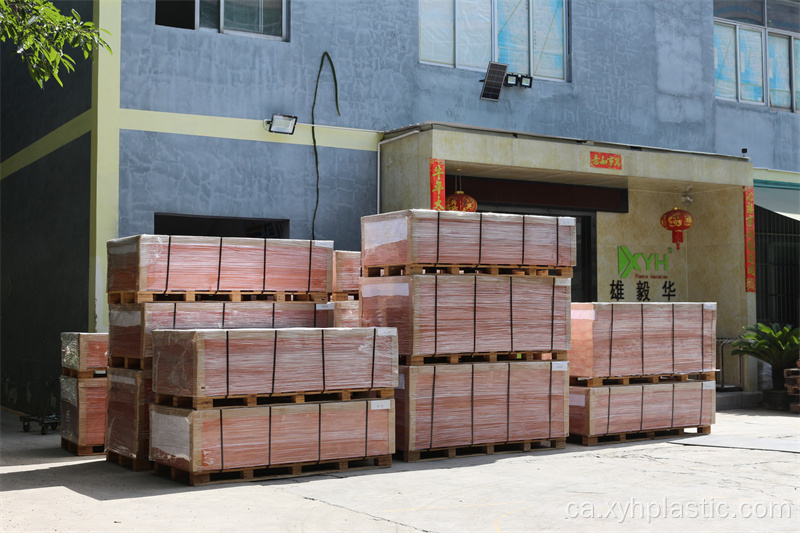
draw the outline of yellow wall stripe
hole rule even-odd
[[[129,109],[120,109],[120,129],[231,139],[312,146],[311,125],[298,123],[294,135],[271,133],[265,130],[263,120],[243,119]],[[316,125],[317,146],[356,150],[377,151],[377,144],[383,134],[376,131]]]
[[[53,152],[90,131],[95,121],[95,110],[91,109],[74,118],[5,160],[0,164],[0,179],[3,179]]]

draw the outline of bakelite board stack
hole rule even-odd
[[[61,350],[62,374],[60,378],[61,394],[61,447],[79,455],[103,454],[104,449],[104,439],[107,384],[106,372],[107,368],[108,333],[63,332],[61,336]]]
[[[333,270],[332,281],[333,287],[331,297],[334,308],[334,327],[357,327],[361,326],[360,317],[359,280],[361,273],[361,253],[356,251],[344,251],[334,250],[333,257]]]
[[[681,434],[685,428],[696,428],[697,433],[709,433],[715,414],[716,303],[663,303],[648,302],[644,303],[572,303],[572,348],[570,352],[570,436],[586,445],[644,439]]]
[[[194,485],[347,470],[369,466],[389,466],[394,449],[394,388],[397,384],[397,335],[393,328],[309,328],[263,329],[161,330],[153,331],[155,404],[151,406],[151,456],[155,470]]]
[[[107,459],[136,470],[150,468],[150,406],[154,401],[152,332],[157,329],[181,330],[214,329],[228,332],[248,328],[253,329],[353,327],[359,324],[357,301],[331,302],[333,246],[330,241],[141,235],[108,241],[109,348],[109,377],[106,437]]]
[[[361,312],[363,325],[397,327],[400,361],[400,384],[395,393],[397,404],[397,447],[406,461],[452,457],[465,454],[525,451],[542,446],[563,447],[567,433],[568,367],[566,352],[570,346],[570,279],[575,261],[575,219],[551,217],[409,210],[362,218],[362,245]]]

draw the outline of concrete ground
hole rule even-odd
[[[744,441],[756,448],[795,448],[800,440],[800,416],[758,410],[720,411],[712,431],[714,447],[681,444],[681,440],[700,444],[705,436],[586,447],[569,444],[562,450],[471,457],[408,464],[399,461],[389,468],[270,481],[188,487],[144,471],[135,473],[97,457],[77,457],[60,448],[59,434],[40,435],[37,425],[24,434],[18,416],[4,410],[0,416],[0,529],[4,532],[43,531],[163,532],[233,531],[478,532],[547,531],[800,531],[800,452],[717,447]]]

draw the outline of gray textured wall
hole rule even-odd
[[[59,86],[57,81],[50,79],[42,90],[30,76],[25,65],[16,55],[14,45],[9,40],[0,46],[0,77],[2,84],[0,99],[0,160],[4,160],[43,136],[91,108],[92,65],[80,52],[74,53],[67,51],[76,62],[75,71],[67,74],[62,66],[59,74],[64,86]],[[92,3],[85,0],[55,1],[55,5],[64,13],[69,14],[73,8],[78,12],[83,20],[92,21]]]
[[[61,350],[60,333],[66,331],[87,331],[88,319],[90,156],[91,147],[90,134],[86,134],[0,182],[0,224],[2,288],[0,295],[2,337],[0,343],[2,371],[0,398],[2,405],[35,415],[58,413],[58,405],[55,401],[60,392],[57,380],[61,373]]]
[[[146,132],[122,131],[120,139],[120,236],[153,232],[153,212],[163,212],[199,215],[290,219],[291,238],[310,238],[316,188],[313,151],[311,147]],[[316,239],[334,240],[337,250],[360,250],[360,217],[373,213],[376,194],[376,153],[319,147],[320,198],[315,229]]]

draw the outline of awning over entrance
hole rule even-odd
[[[766,180],[754,179],[755,204],[761,207],[790,218],[800,221],[800,183],[768,181]]]

